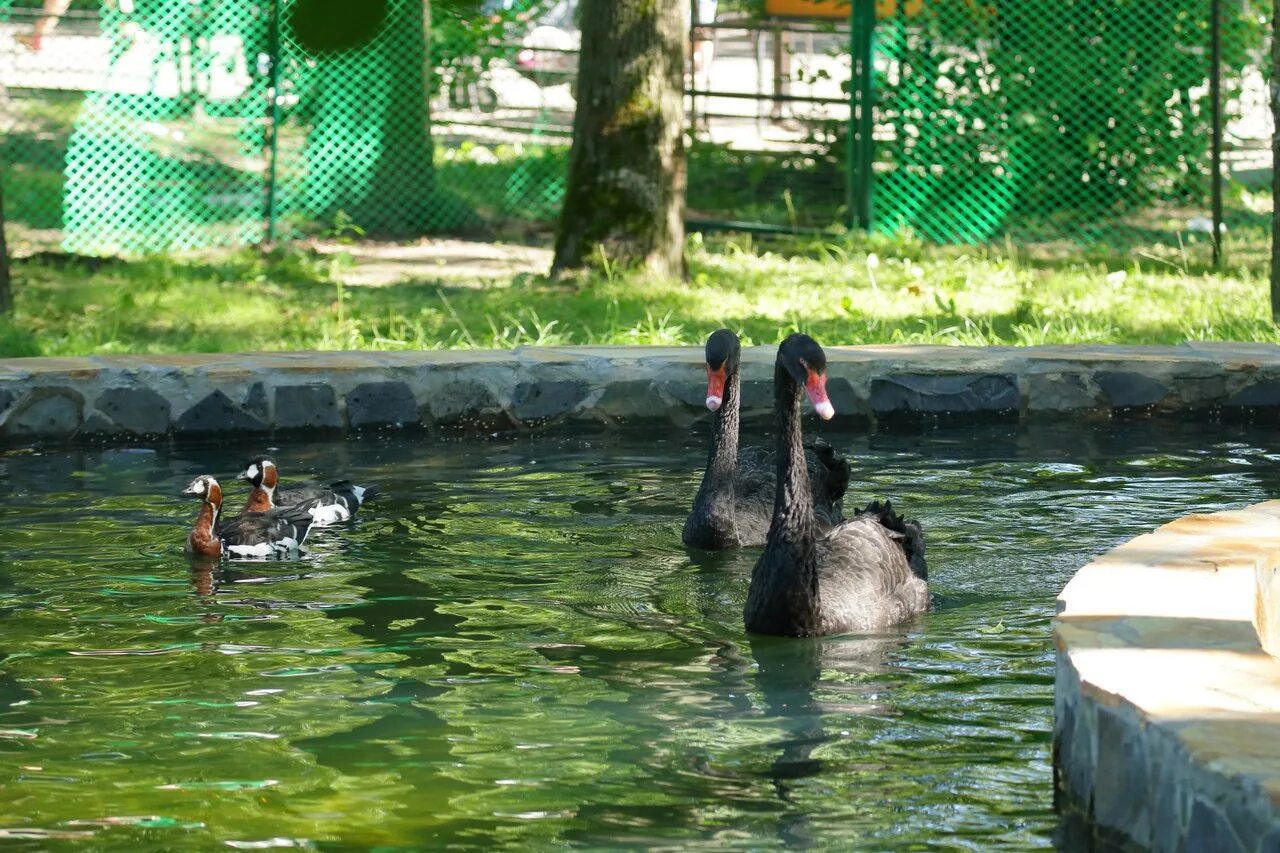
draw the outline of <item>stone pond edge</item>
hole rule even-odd
[[[618,424],[661,421],[683,426],[708,416],[700,347],[526,347],[508,351],[317,352],[69,357],[0,360],[0,442],[7,444],[101,438],[178,438],[305,432],[349,433],[372,429],[529,428],[562,423]],[[1266,344],[1188,343],[1176,346],[947,347],[929,346],[828,347],[830,396],[841,416],[871,423],[898,418],[1107,418],[1114,414],[1257,413],[1280,412],[1280,347]],[[771,402],[773,346],[744,350],[744,410],[747,417],[767,415]]]
[[[1062,818],[1062,849],[1186,851],[1211,850],[1226,853],[1273,853],[1280,850],[1280,661],[1275,657],[1280,563],[1280,501],[1271,501],[1240,510],[1184,517],[1111,550],[1078,571],[1060,595],[1053,633],[1056,655],[1054,751],[1055,804]]]

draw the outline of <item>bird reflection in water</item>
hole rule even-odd
[[[884,686],[871,678],[889,670],[888,658],[907,643],[906,625],[873,635],[804,639],[752,636],[748,643],[756,664],[755,685],[767,714],[777,720],[786,733],[769,747],[780,751],[766,772],[778,799],[788,805],[778,822],[779,839],[789,847],[806,847],[814,842],[809,825],[811,817],[807,810],[794,807],[801,781],[824,773],[824,761],[812,755],[818,747],[841,736],[827,731],[823,718],[834,715],[882,715],[892,711],[891,707],[874,701],[835,701],[818,698],[818,691],[824,685],[845,693],[872,694],[883,692]],[[856,687],[844,679],[852,675]]]

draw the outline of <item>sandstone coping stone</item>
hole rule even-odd
[[[1280,500],[1242,510],[1187,516],[1111,550],[1080,570],[1061,593],[1053,631],[1056,650],[1054,765],[1059,808],[1067,816],[1083,820],[1095,844],[1105,849],[1118,838],[1139,848],[1161,851],[1220,850],[1253,853],[1271,849],[1280,834],[1280,661],[1273,655],[1280,558]]]
[[[522,347],[511,351],[311,352],[105,356],[0,360],[0,442],[60,441],[100,435],[233,438],[239,432],[320,430],[339,431],[398,425],[445,429],[473,425],[526,428],[555,423],[619,424],[658,421],[683,427],[711,416],[704,408],[705,382],[701,347]],[[1106,418],[1131,409],[1150,416],[1224,410],[1271,412],[1280,404],[1280,347],[1266,344],[1191,343],[1179,346],[1048,346],[1042,347],[828,346],[829,392],[840,417],[871,421],[904,417]],[[753,347],[743,350],[742,416],[761,420],[771,415],[774,347]],[[152,394],[168,403],[168,413],[154,398],[127,396]]]

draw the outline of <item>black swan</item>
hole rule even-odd
[[[707,467],[682,535],[683,544],[695,548],[718,549],[764,544],[769,530],[777,482],[774,459],[764,451],[756,448],[738,449],[740,410],[740,341],[730,329],[720,329],[709,337],[705,349],[708,384],[706,406],[715,413]],[[818,440],[805,454],[810,480],[813,484],[814,510],[820,525],[828,527],[842,520],[841,501],[849,483],[849,463],[828,444]]]
[[[311,515],[304,510],[289,508],[276,509],[268,512],[247,512],[231,519],[220,519],[223,496],[217,480],[205,474],[192,481],[182,494],[202,498],[202,506],[186,544],[187,551],[198,556],[218,558],[225,556],[261,557],[286,555],[299,549],[305,540],[312,525]]]
[[[828,420],[834,413],[826,394],[826,358],[820,346],[808,336],[793,333],[779,348],[775,368],[775,402],[777,418],[777,492],[766,546],[753,571],[744,612],[745,628],[754,633],[796,636],[816,636],[870,630],[896,624],[928,609],[929,599],[923,537],[918,523],[900,518],[888,503],[873,502],[865,510],[823,532],[818,529],[802,445],[800,395],[803,388],[819,415]]]
[[[287,488],[279,488],[279,473],[275,463],[270,457],[254,457],[237,478],[251,483],[252,489],[245,512],[263,512],[276,507],[300,507],[310,513],[314,526],[321,527],[350,519],[364,503],[378,494],[377,487],[361,486],[345,480],[326,485],[309,481],[294,484]]]

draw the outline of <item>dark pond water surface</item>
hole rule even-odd
[[[1097,552],[1186,512],[1239,506],[1280,493],[1280,457],[1267,450],[1268,433],[1232,427],[1138,423],[1097,429],[954,428],[913,435],[823,433],[855,458],[855,497],[888,495],[926,524],[936,609],[913,624],[887,634],[808,641],[748,638],[740,616],[755,551],[697,556],[679,546],[680,527],[701,471],[705,437],[627,433],[446,441],[367,438],[346,443],[285,445],[276,451],[285,473],[353,474],[386,492],[356,523],[319,534],[303,560],[193,570],[180,548],[197,506],[177,494],[196,473],[222,474],[232,507],[244,499],[230,476],[253,447],[0,453],[0,847],[113,849],[310,847],[320,849],[623,847],[1025,850],[1053,845],[1050,762],[1053,600],[1072,572]]]

